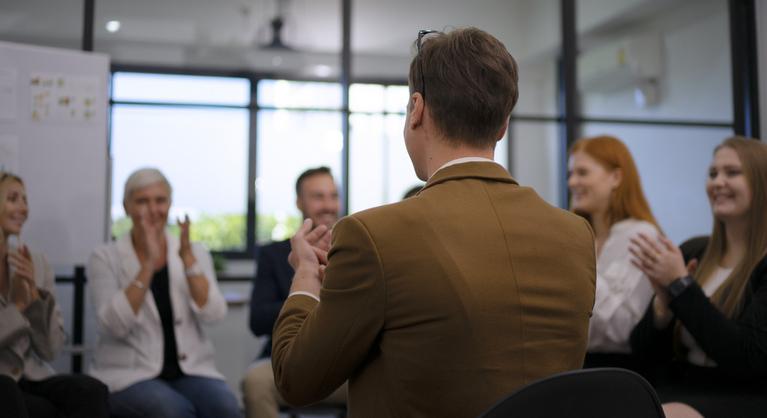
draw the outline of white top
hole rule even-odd
[[[687,360],[691,363],[699,366],[716,367],[717,365],[713,360],[709,359],[686,328],[682,327],[681,334],[681,341],[683,345],[689,349]],[[717,267],[708,281],[702,288],[706,296],[710,298],[726,280],[734,268],[729,268]]]
[[[649,222],[632,219],[626,219],[613,225],[597,259],[597,274],[595,304],[590,322],[588,352],[630,353],[629,337],[634,327],[642,318],[652,297],[653,291],[649,279],[630,262],[632,257],[629,251],[630,239],[642,233],[652,237],[657,237],[659,233],[656,227]]]

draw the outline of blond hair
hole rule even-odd
[[[765,255],[767,248],[767,223],[764,222],[765,212],[767,208],[767,145],[756,140],[742,137],[732,137],[725,140],[715,149],[714,153],[725,147],[734,150],[738,156],[742,165],[743,171],[752,195],[751,204],[747,214],[746,252],[725,281],[714,293],[710,299],[725,315],[732,318],[738,315],[742,309],[744,294],[753,270]],[[715,218],[710,241],[697,269],[694,276],[702,286],[709,280],[721,261],[727,249],[726,228],[724,222]]]

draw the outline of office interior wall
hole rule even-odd
[[[579,86],[581,113],[587,122],[581,125],[581,136],[612,135],[624,141],[634,155],[648,200],[662,228],[671,239],[678,243],[693,236],[707,234],[711,229],[711,215],[704,189],[706,175],[714,147],[733,133],[731,126],[733,120],[729,20],[727,2],[705,0],[700,2],[684,1],[671,2],[668,9],[617,25],[598,28],[582,34],[585,53],[644,36],[658,36],[657,50],[651,51],[660,57],[660,71],[654,77],[658,101],[644,103],[636,97],[643,80],[639,72],[610,88],[600,84]],[[578,3],[581,8],[590,10],[602,0],[585,0]]]

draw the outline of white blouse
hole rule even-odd
[[[653,290],[649,280],[642,272],[631,263],[632,256],[629,251],[630,239],[642,233],[654,238],[660,234],[657,228],[651,223],[634,219],[626,219],[612,225],[609,235],[602,248],[597,260],[597,274],[595,304],[590,322],[588,352],[619,353],[630,353],[629,337],[634,327],[642,318],[653,295]]]
[[[716,367],[716,363],[712,360],[708,359],[706,355],[686,328],[682,327],[681,334],[681,341],[683,345],[689,349],[687,359],[691,363],[700,366]],[[728,268],[719,267],[713,272],[711,277],[702,288],[706,296],[710,298],[726,280],[734,268]]]

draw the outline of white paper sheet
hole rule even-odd
[[[0,134],[0,170],[17,174],[19,169],[19,140],[18,136],[9,134]]]
[[[16,86],[17,72],[15,69],[5,68],[0,68],[0,119],[12,119],[16,118]]]

